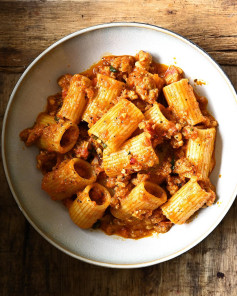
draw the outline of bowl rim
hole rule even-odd
[[[220,66],[208,53],[195,43],[187,38],[182,36],[181,35],[170,30],[159,26],[140,22],[115,22],[111,23],[105,23],[92,26],[76,31],[60,39],[47,48],[32,61],[22,74],[15,86],[11,94],[5,111],[2,129],[2,153],[3,165],[7,181],[13,196],[19,208],[22,212],[27,220],[40,235],[55,247],[70,256],[85,262],[99,266],[114,268],[136,268],[149,266],[170,260],[186,252],[198,244],[214,230],[225,216],[236,198],[237,192],[237,184],[228,203],[220,215],[212,226],[196,240],[184,248],[172,254],[159,259],[157,259],[140,263],[126,264],[120,264],[98,261],[84,257],[72,251],[68,250],[53,239],[53,237],[48,236],[33,220],[27,213],[22,206],[14,189],[10,176],[5,155],[6,154],[5,145],[6,125],[9,111],[18,88],[29,71],[36,65],[39,60],[53,49],[59,45],[70,39],[85,33],[101,29],[116,27],[134,27],[150,29],[167,34],[178,39],[195,48],[198,49],[199,53],[208,58],[209,60],[222,75],[233,94],[233,96],[237,104],[237,95],[233,85],[227,75]]]

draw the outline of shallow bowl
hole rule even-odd
[[[220,222],[226,214],[235,198],[237,190],[237,180],[234,173],[237,166],[237,137],[233,134],[233,130],[237,125],[237,99],[235,91],[229,80],[223,71],[211,57],[196,45],[184,38],[172,32],[155,26],[137,23],[110,23],[84,29],[65,37],[48,48],[33,61],[21,77],[13,91],[5,115],[2,136],[2,153],[4,166],[8,182],[15,200],[25,216],[32,225],[42,236],[59,249],[74,257],[87,262],[107,267],[130,268],[147,266],[171,259],[185,252],[203,240]],[[84,70],[107,54],[120,55],[135,55],[140,49],[150,52],[157,62],[168,64],[175,64],[183,69],[187,78],[194,84],[194,79],[201,79],[205,81],[205,85],[194,87],[198,93],[207,97],[209,101],[209,109],[219,123],[216,145],[216,166],[210,178],[217,189],[218,201],[211,207],[201,210],[198,215],[191,223],[180,226],[175,226],[167,233],[137,240],[125,239],[115,236],[107,236],[102,231],[83,230],[74,225],[70,218],[66,209],[62,204],[51,200],[41,189],[42,174],[36,169],[36,157],[38,149],[33,147],[26,149],[23,142],[19,138],[19,132],[33,124],[38,113],[45,109],[46,99],[50,94],[58,92],[57,78],[66,73],[78,73]]]

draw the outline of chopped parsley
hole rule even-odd
[[[119,71],[111,65],[110,68],[110,72],[114,72],[115,73]]]
[[[108,147],[107,146],[106,144],[102,142],[101,144],[104,149]]]
[[[100,144],[104,149],[107,148],[107,145],[100,140],[99,142],[98,139],[100,138],[96,137],[98,136],[92,135],[92,138]]]
[[[59,119],[55,114],[54,120],[57,122],[59,121]]]

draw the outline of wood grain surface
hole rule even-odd
[[[119,270],[99,267],[87,264],[70,257],[58,250],[47,242],[31,227],[18,208],[11,194],[1,164],[0,169],[1,186],[0,200],[0,295],[6,296],[31,295],[44,296],[101,295],[115,296],[119,295],[128,296],[159,295],[202,296],[237,296],[237,219],[237,200],[217,228],[202,242],[188,252],[170,261],[157,265],[145,268],[125,270]],[[24,70],[35,57],[55,41],[68,34],[85,27],[106,22],[117,22],[122,21],[143,22],[161,26],[179,33],[195,42],[209,53],[218,61],[229,76],[236,90],[237,88],[237,1],[232,0],[166,0],[157,1],[153,0],[122,0],[118,1],[106,0],[69,1],[65,0],[59,1],[10,1],[0,0],[0,127],[11,91]]]

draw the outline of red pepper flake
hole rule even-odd
[[[68,91],[67,90],[63,90],[62,93],[62,98],[65,98],[67,95]]]
[[[131,157],[130,162],[131,165],[136,163],[136,159],[133,157]]]

